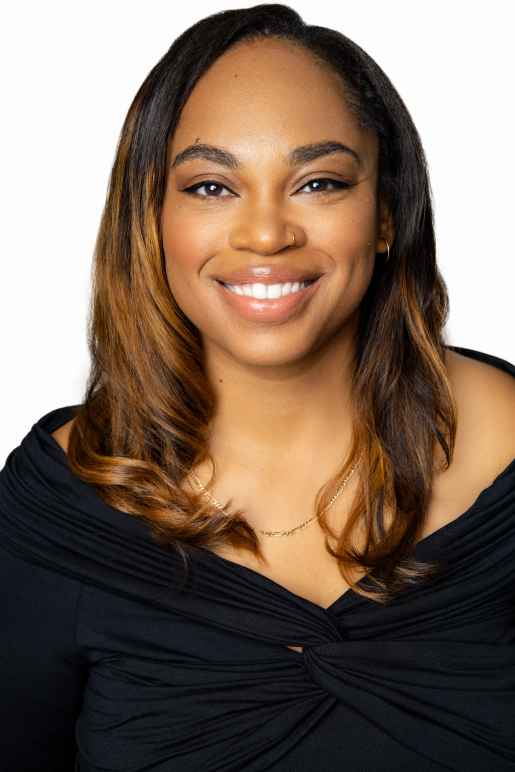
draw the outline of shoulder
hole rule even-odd
[[[461,399],[464,407],[473,406],[477,414],[478,421],[488,419],[504,430],[501,434],[509,434],[509,430],[515,431],[515,375],[490,363],[464,355],[454,351],[447,351],[447,366],[449,377],[457,394]],[[515,439],[512,433],[511,440]]]
[[[515,457],[515,376],[493,364],[449,350],[446,355],[448,374],[457,404],[458,420],[457,448],[464,458],[472,458],[472,455],[480,453],[492,473],[502,471]]]
[[[498,387],[503,389],[514,398],[515,392],[515,366],[509,362],[498,357],[480,352],[475,352],[478,357],[484,357],[484,359],[468,356],[447,348],[446,353],[446,363],[451,374],[462,379],[473,378],[477,380],[478,386],[484,386],[498,384]],[[513,372],[509,372],[501,367],[501,363],[511,368]]]

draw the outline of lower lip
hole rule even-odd
[[[316,292],[321,282],[322,276],[316,281],[297,292],[275,299],[259,299],[232,292],[215,279],[215,283],[219,289],[224,300],[244,318],[251,321],[274,322],[283,322],[302,310],[309,302]]]

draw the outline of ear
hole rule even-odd
[[[395,237],[395,229],[392,215],[385,201],[381,200],[379,205],[378,230],[378,235],[376,243],[376,252],[383,252],[387,251],[386,240],[391,248]]]

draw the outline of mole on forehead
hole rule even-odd
[[[306,144],[293,149],[286,157],[285,161],[288,166],[295,167],[312,161],[324,156],[336,154],[344,154],[351,158],[361,166],[363,162],[356,150],[336,140],[327,140],[322,142]],[[178,153],[170,165],[172,169],[189,160],[201,158],[221,165],[231,169],[241,168],[243,164],[233,153],[226,149],[205,143],[199,143],[187,147]]]

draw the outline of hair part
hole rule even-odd
[[[429,505],[435,445],[439,442],[448,468],[453,455],[456,430],[456,410],[445,366],[443,329],[448,317],[448,292],[437,267],[430,185],[422,143],[405,104],[383,71],[365,51],[339,31],[306,24],[295,10],[283,4],[266,4],[225,11],[204,18],[182,33],[148,74],[131,103],[121,131],[94,250],[94,265],[88,334],[91,365],[82,406],[77,411],[68,447],[70,469],[93,487],[108,505],[146,520],[157,543],[180,554],[187,569],[190,548],[215,548],[228,544],[265,560],[256,534],[241,510],[231,511],[232,499],[225,503],[226,516],[202,493],[190,490],[183,484],[197,464],[210,459],[214,470],[207,488],[211,490],[216,468],[208,449],[209,430],[215,411],[215,393],[205,373],[203,345],[199,331],[178,307],[167,282],[160,224],[167,174],[167,149],[185,103],[199,79],[224,52],[237,45],[267,39],[287,41],[312,55],[318,64],[341,78],[345,102],[363,129],[373,129],[379,140],[377,196],[388,205],[396,231],[389,262],[377,256],[372,279],[361,304],[352,381],[356,410],[352,449],[336,475],[316,494],[316,509],[329,552],[337,559],[343,576],[356,592],[384,604],[404,588],[437,575],[439,565],[416,560],[412,551]],[[332,534],[323,512],[362,452],[359,490],[342,533]],[[365,524],[368,539],[362,552],[350,547],[352,534],[359,524]],[[369,569],[370,589],[352,580],[352,569]],[[338,542],[331,548],[328,537]]]

